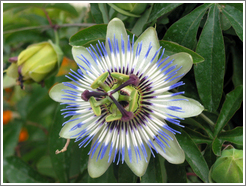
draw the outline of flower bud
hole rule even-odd
[[[110,6],[120,13],[128,16],[139,17],[139,15],[143,13],[147,6],[147,3],[114,3],[110,4]]]
[[[12,56],[11,60],[12,64],[10,66],[7,70],[7,75],[14,78],[18,80],[21,86],[23,82],[31,83],[32,82],[38,82],[38,83],[51,76],[57,73],[62,59],[62,54],[63,56],[61,49],[50,41],[46,42],[43,42],[31,45],[24,50],[20,53],[17,59],[17,61],[14,61]]]
[[[210,177],[211,175],[212,180],[218,183],[242,183],[243,181],[243,150],[239,150],[232,148],[230,149],[226,149],[222,151],[222,155],[216,160],[212,168],[211,167],[211,172]]]

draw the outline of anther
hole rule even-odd
[[[104,92],[98,92],[85,90],[81,95],[81,97],[84,101],[88,101],[91,96],[96,97],[105,96],[108,94]]]
[[[134,116],[133,112],[129,112],[124,109],[122,105],[120,105],[120,103],[111,95],[109,96],[117,107],[121,113],[122,115],[121,120],[125,122],[129,121],[129,120],[133,119]]]
[[[112,91],[110,92],[110,96],[111,95],[116,92],[129,85],[131,85],[138,86],[140,81],[138,77],[136,75],[132,74],[129,76],[129,80],[128,80]]]

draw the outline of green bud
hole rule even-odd
[[[226,149],[222,151],[222,155],[216,160],[210,171],[210,180],[212,177],[212,181],[219,183],[242,183],[243,181],[243,150],[239,150],[232,148],[230,149]]]
[[[140,17],[140,16],[145,10],[148,4],[146,3],[108,3],[110,6],[120,13],[127,16],[136,17]]]
[[[50,41],[46,42],[43,42],[35,44],[29,46],[19,54],[19,55],[16,62],[12,61],[12,63],[8,69],[7,70],[7,75],[14,78],[18,79],[22,85],[22,82],[40,82],[51,76],[56,74],[58,71],[61,62],[63,57],[63,54],[61,50],[58,46],[54,44]]]

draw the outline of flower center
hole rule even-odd
[[[139,84],[139,79],[135,74],[127,75],[115,72],[110,73],[106,72],[101,75],[91,84],[91,88],[96,89],[96,91],[90,91],[86,90],[81,94],[81,98],[86,101],[89,101],[92,109],[95,115],[99,116],[103,112],[107,111],[106,121],[109,122],[119,120],[126,122],[134,118],[134,113],[138,110],[139,104],[139,93],[137,87]]]

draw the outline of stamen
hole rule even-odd
[[[68,146],[70,142],[70,139],[67,139],[67,141],[65,145],[62,150],[59,151],[58,148],[55,152],[55,154],[60,154],[58,153],[65,152],[66,151]]]
[[[119,110],[121,112],[122,116],[121,120],[124,122],[126,122],[132,119],[133,119],[134,115],[133,112],[129,112],[124,109],[123,106],[118,103],[120,102],[116,102],[118,101],[111,95],[108,97],[110,97]]]
[[[98,92],[85,90],[81,95],[81,97],[84,101],[88,101],[91,96],[96,97],[105,96],[108,94],[104,92]]]
[[[129,80],[128,80],[112,91],[110,92],[110,96],[111,95],[116,92],[129,85],[131,85],[138,86],[140,81],[138,77],[139,76],[137,76],[133,74],[132,73],[129,77]]]

